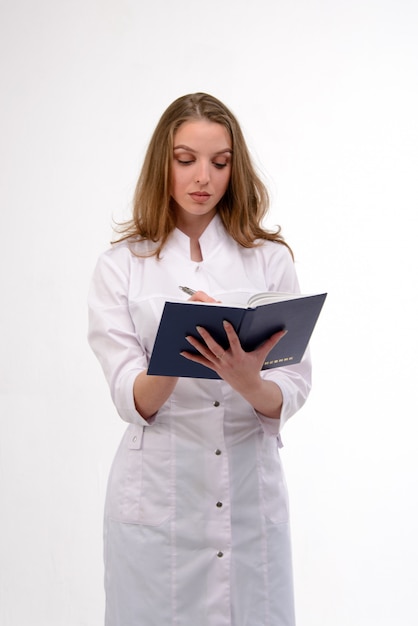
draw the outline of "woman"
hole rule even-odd
[[[109,480],[105,514],[106,626],[293,626],[294,614],[287,493],[278,450],[282,425],[304,404],[310,389],[310,364],[307,356],[297,365],[259,372],[265,356],[284,333],[277,333],[254,352],[244,353],[232,326],[225,324],[230,346],[225,352],[202,327],[199,340],[188,338],[199,354],[183,353],[184,358],[195,360],[217,371],[221,380],[210,380],[147,376],[147,366],[165,300],[189,297],[178,291],[180,283],[198,290],[191,299],[205,301],[246,301],[250,295],[265,290],[293,292],[299,291],[291,253],[279,233],[266,232],[260,223],[267,209],[268,195],[253,167],[240,127],[232,113],[219,100],[200,92],[176,99],[162,115],[151,140],[136,189],[132,220],[124,226],[117,243],[100,257],[94,274],[89,299],[90,318],[89,341],[104,370],[116,409],[129,424],[115,458]]]

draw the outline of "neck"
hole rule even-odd
[[[201,236],[215,215],[215,212],[202,216],[178,215],[177,218],[176,227],[190,238],[190,257],[192,261],[201,262],[203,258],[199,241]]]
[[[199,239],[202,234],[206,229],[209,224],[212,220],[216,212],[215,211],[202,216],[178,215],[177,214],[176,227],[189,237],[192,239]]]
[[[199,241],[198,239],[190,238],[190,257],[192,261],[199,262],[203,261],[203,258]]]

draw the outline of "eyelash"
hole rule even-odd
[[[190,160],[186,161],[178,159],[177,158],[177,162],[181,165],[186,166],[190,165],[195,162],[192,160]],[[222,169],[228,165],[228,163],[219,163],[213,162],[212,164],[218,169]]]

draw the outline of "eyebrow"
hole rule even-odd
[[[193,153],[194,153],[198,152],[194,150],[188,146],[181,144],[182,145],[174,146],[173,150],[183,149],[187,151]],[[225,149],[215,152],[214,155],[219,155],[227,153],[232,154],[232,149],[228,148],[225,148]]]

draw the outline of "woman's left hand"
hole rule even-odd
[[[282,400],[281,391],[277,385],[261,379],[260,372],[267,355],[286,333],[288,331],[280,331],[275,333],[260,346],[251,352],[244,352],[233,326],[225,320],[224,327],[229,343],[229,348],[224,350],[203,327],[196,327],[203,341],[197,339],[191,336],[187,337],[188,342],[198,351],[198,355],[187,352],[181,353],[184,357],[208,367],[214,371],[233,388],[251,403],[253,407],[266,415],[271,412],[275,413],[270,417],[279,417]],[[280,405],[277,415],[277,404],[278,400]],[[260,394],[264,395],[264,402]],[[268,388],[272,389],[269,395]]]

